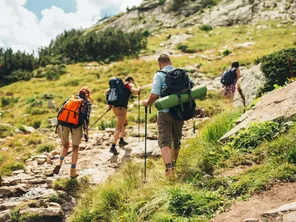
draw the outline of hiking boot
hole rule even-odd
[[[118,155],[119,153],[115,147],[111,147],[111,150],[110,148],[109,152],[115,154],[113,155]]]
[[[75,178],[79,176],[79,173],[78,175],[75,168],[71,168],[70,171],[70,176],[71,178]]]
[[[54,168],[53,173],[53,174],[57,174],[55,175],[59,174],[59,172],[61,167],[62,166],[58,165]]]
[[[129,144],[123,140],[121,141],[119,141],[119,146],[124,146]]]

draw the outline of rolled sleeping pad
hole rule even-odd
[[[157,109],[157,110],[161,110],[170,108],[179,104],[179,100],[177,95],[175,94],[173,94],[156,100],[155,105]],[[202,85],[198,86],[197,86],[191,89],[191,94],[193,99],[202,98],[206,95],[207,91],[207,90],[206,86]],[[189,97],[187,92],[183,94],[181,94],[181,98],[183,103],[189,102],[188,101]]]

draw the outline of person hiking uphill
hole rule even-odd
[[[123,139],[126,135],[126,126],[128,125],[127,116],[127,108],[129,99],[132,94],[137,95],[140,93],[140,88],[136,88],[134,85],[134,79],[131,77],[127,77],[124,84],[121,79],[117,78],[111,78],[109,82],[110,88],[106,91],[107,101],[117,119],[116,124],[112,145],[109,151],[115,155],[118,155],[119,153],[116,148],[116,145],[119,139],[119,146],[124,146],[129,144]],[[114,96],[111,94],[114,88]],[[114,99],[111,98],[114,97]]]
[[[184,122],[183,120],[175,120],[171,114],[169,109],[159,110],[157,120],[159,137],[158,135],[158,144],[161,149],[161,153],[162,157],[165,167],[165,175],[168,177],[173,177],[176,163],[179,153],[181,145],[182,130]],[[166,72],[170,72],[175,70],[170,60],[169,56],[165,54],[161,54],[158,59],[158,63],[160,70],[155,73],[153,81],[152,89],[148,99],[143,101],[143,106],[148,106],[155,102],[161,95],[162,90],[165,86],[166,82],[165,80]],[[174,150],[171,146],[173,139]]]
[[[239,62],[235,61],[231,63],[231,68],[227,70],[222,74],[221,83],[223,84],[224,90],[224,96],[230,100],[230,104],[233,104],[235,91],[236,89],[236,84],[238,88],[240,87],[237,83],[237,82],[240,77]]]
[[[91,107],[91,102],[93,101],[90,96],[90,92],[87,87],[83,87],[79,90],[78,95],[74,95],[68,98],[64,103],[59,112],[58,116],[58,120],[59,124],[57,128],[57,132],[61,140],[62,148],[59,159],[59,164],[54,168],[53,173],[55,174],[59,174],[63,161],[68,152],[69,146],[69,136],[71,133],[72,143],[72,162],[70,172],[70,177],[73,178],[78,176],[76,170],[76,166],[78,158],[79,145],[83,136],[83,127],[85,130],[85,138],[87,142],[88,136],[88,126],[90,117]],[[72,107],[75,107],[75,112],[71,111]],[[78,119],[75,123],[75,120],[78,116]],[[70,124],[71,118],[73,120]]]

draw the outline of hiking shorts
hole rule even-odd
[[[159,132],[158,140],[158,144],[160,148],[166,147],[167,146],[171,148],[172,148],[172,140],[174,149],[179,149],[181,145],[182,132],[183,124],[184,126],[184,121],[180,121],[174,120],[171,114],[169,113],[160,112],[159,111],[157,120],[158,128],[158,134]]]
[[[79,145],[81,142],[82,136],[83,138],[82,126],[79,127],[71,130],[70,128],[63,126],[60,125],[58,128],[58,134],[61,139],[61,144],[64,145],[68,143],[69,143],[69,135],[71,135],[72,143],[72,145]]]
[[[116,129],[117,129],[121,130],[123,127],[128,125],[127,116],[127,109],[124,107],[115,107],[114,106],[113,111],[117,119],[116,125]]]
[[[235,87],[236,89],[235,84],[231,84],[233,85],[228,85],[224,86],[224,96],[228,97],[232,95],[233,96],[235,92]]]

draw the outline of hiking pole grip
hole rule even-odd
[[[146,181],[146,166],[147,150],[147,118],[148,108],[149,107],[145,106],[145,138],[144,153],[144,184]]]

